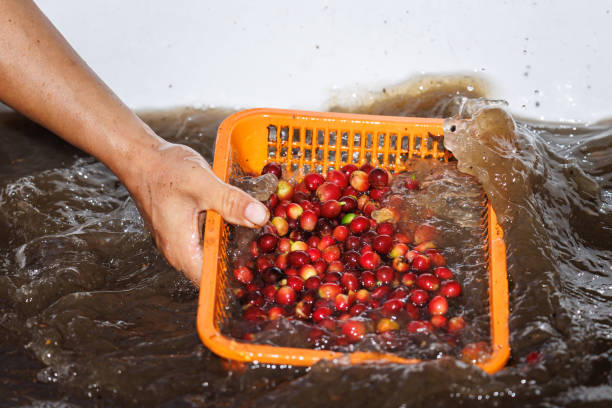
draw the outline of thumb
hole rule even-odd
[[[267,207],[260,202],[243,191],[219,180],[212,193],[207,200],[209,206],[205,206],[216,211],[229,223],[250,227],[256,227],[264,225],[267,222],[269,215]]]

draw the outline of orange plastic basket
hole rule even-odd
[[[331,168],[338,168],[348,163],[359,164],[369,162],[395,172],[404,171],[407,158],[436,159],[448,159],[451,155],[441,144],[443,134],[442,119],[432,119],[266,109],[251,109],[231,115],[219,126],[214,161],[214,172],[226,183],[233,174],[253,173],[258,174],[267,162],[274,161],[283,164],[289,172],[325,172]],[[303,348],[281,347],[242,342],[223,335],[220,330],[220,324],[227,316],[226,304],[229,300],[226,291],[229,276],[226,250],[229,236],[228,227],[218,213],[210,211],[207,216],[203,249],[203,263],[197,319],[197,328],[203,343],[219,356],[238,361],[307,366],[323,359],[344,358],[351,363],[386,361],[397,363],[416,363],[420,360],[403,358],[395,355],[370,352],[344,353]],[[505,246],[502,228],[498,225],[494,209],[487,203],[483,224],[483,245],[488,262],[489,280],[489,307],[491,331],[491,354],[477,365],[487,372],[494,373],[504,366],[509,356],[508,303],[508,289]]]

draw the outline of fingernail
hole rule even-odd
[[[254,224],[259,225],[263,225],[267,218],[267,212],[265,207],[261,204],[257,202],[252,202],[247,205],[244,215],[247,219]]]

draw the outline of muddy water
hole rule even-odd
[[[481,179],[491,195],[498,189],[504,209],[510,282],[512,355],[507,368],[492,376],[450,358],[412,366],[370,366],[350,367],[324,362],[309,369],[257,366],[231,366],[201,345],[194,328],[198,292],[163,260],[152,243],[125,188],[103,165],[65,144],[47,132],[17,116],[3,115],[0,121],[0,379],[0,407],[55,402],[77,406],[137,405],[142,406],[374,406],[385,407],[477,405],[510,406],[609,406],[612,402],[612,267],[612,227],[608,221],[612,194],[612,125],[576,127],[518,121],[510,143],[499,143],[498,134],[508,135],[507,129],[497,130],[478,147],[484,152],[498,155],[492,163],[469,155],[459,158],[464,164],[478,161],[491,177]],[[354,110],[397,115],[450,116],[466,106],[457,93],[474,98],[482,95],[481,88],[467,89],[465,82],[426,81],[383,93],[379,100]],[[211,161],[217,125],[231,112],[220,110],[182,110],[142,115],[162,137],[190,145]],[[518,180],[522,188],[510,188],[509,180]]]

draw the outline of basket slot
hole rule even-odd
[[[289,127],[287,126],[283,126],[282,128],[281,126],[280,137],[281,141],[286,142],[288,141],[289,135]]]
[[[268,142],[276,142],[277,140],[277,127],[273,125],[270,125],[267,127],[268,131]]]
[[[344,131],[341,131],[341,145],[343,149],[348,147],[348,140],[350,132],[351,131],[346,130],[342,130]]]

